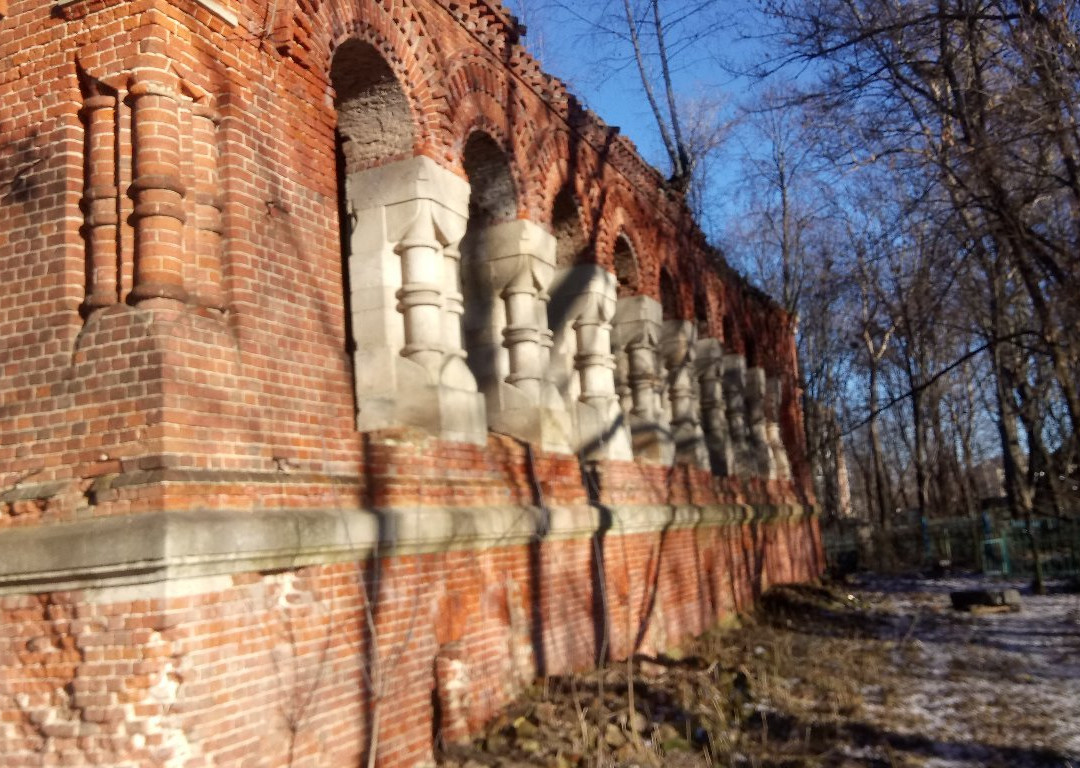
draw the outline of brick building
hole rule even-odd
[[[495,0],[0,0],[0,753],[0,766],[355,766],[374,744],[382,766],[408,766],[430,759],[434,738],[460,739],[534,678],[674,643],[749,603],[769,583],[813,577],[822,565],[804,455],[791,319],[727,268],[705,243],[681,200],[618,132],[584,109],[518,44],[522,29]]]

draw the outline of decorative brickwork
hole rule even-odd
[[[374,745],[381,766],[412,766],[431,757],[434,736],[461,740],[535,677],[674,644],[751,602],[769,583],[814,578],[822,563],[803,442],[792,319],[731,271],[698,231],[683,202],[628,141],[583,107],[521,47],[519,23],[494,0],[0,0],[0,585],[0,766],[304,766],[357,764]]]

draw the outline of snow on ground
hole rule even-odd
[[[858,584],[863,602],[890,618],[898,637],[892,649],[895,668],[885,674],[890,696],[864,695],[862,707],[866,720],[891,724],[899,736],[923,740],[927,766],[1006,764],[1060,765],[1072,762],[1080,767],[1080,595],[1063,593],[1035,596],[1023,584],[991,582],[975,576],[932,579],[865,577]],[[952,610],[949,595],[951,591],[1014,587],[1023,592],[1023,606],[1019,613],[968,614]]]

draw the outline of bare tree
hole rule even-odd
[[[631,68],[636,72],[644,104],[648,109],[668,163],[669,184],[674,190],[688,195],[697,212],[703,212],[705,167],[728,133],[732,121],[725,114],[725,101],[716,89],[694,80],[692,91],[688,90],[686,74],[708,57],[709,44],[731,21],[722,4],[709,0],[605,0],[599,3],[574,3],[567,0],[549,0],[550,7],[585,29],[591,42],[590,55],[599,72],[612,73]]]
[[[1018,512],[1031,505],[1021,481],[1022,443],[1037,453],[1075,455],[1080,412],[1076,381],[1080,351],[1073,329],[1080,314],[1080,268],[1075,257],[1080,240],[1080,188],[1078,184],[1080,81],[1076,76],[1080,38],[1077,3],[1028,0],[924,0],[896,4],[886,0],[764,0],[759,4],[784,49],[770,64],[799,63],[812,73],[800,97],[842,126],[831,145],[831,157],[853,168],[885,167],[899,178],[921,182],[919,206],[934,211],[940,226],[949,227],[959,252],[982,258],[992,314],[983,330],[998,390],[998,417],[1010,496]],[[1045,415],[1051,402],[1059,403],[1067,429],[1051,431],[1060,447],[1037,447],[1050,433]],[[1021,346],[1015,334],[1032,334]]]

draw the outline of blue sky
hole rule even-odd
[[[616,15],[613,22],[620,21],[621,0],[532,0],[504,0],[505,5],[529,28],[524,43],[538,57],[544,70],[563,79],[580,99],[610,125],[616,126],[636,144],[644,158],[666,173],[668,169],[664,149],[627,44],[620,47],[608,36],[598,36],[582,17],[592,18],[605,9]],[[730,0],[714,7],[723,9],[728,16],[715,20],[724,26],[711,32],[707,40],[680,49],[676,48],[685,37],[700,31],[693,25],[704,16],[695,16],[668,39],[674,61],[680,66],[673,74],[677,91],[688,98],[718,103],[722,119],[729,119],[736,114],[739,104],[747,101],[751,91],[747,79],[733,77],[721,64],[720,59],[747,61],[752,45],[740,39],[738,27],[750,16],[746,0]],[[738,184],[739,169],[737,158],[747,138],[735,132],[711,164],[711,220],[701,224],[714,233],[723,227],[723,218],[734,213],[731,190]],[[665,0],[660,8],[672,15],[696,0]]]

